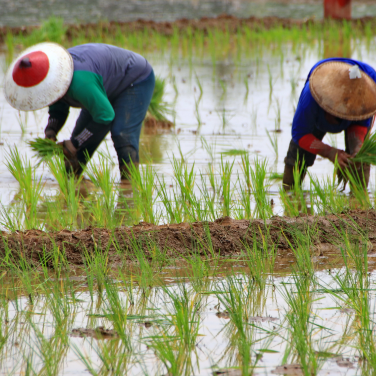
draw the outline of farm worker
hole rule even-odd
[[[152,97],[155,81],[153,69],[145,58],[136,53],[110,45],[102,44],[85,44],[66,49],[56,43],[42,43],[26,49],[9,68],[5,80],[5,94],[9,103],[18,110],[29,111],[49,106],[49,118],[45,133],[45,137],[55,141],[58,133],[66,122],[70,107],[82,108],[70,139],[62,142],[67,168],[72,170],[77,175],[82,173],[82,166],[87,163],[86,155],[91,157],[109,131],[117,154],[122,181],[127,181],[130,162],[137,166],[139,162],[139,139],[142,124]]]
[[[370,130],[373,123],[373,116],[376,112],[376,71],[368,65],[359,61],[341,58],[331,58],[317,62],[310,71],[300,97],[292,125],[292,137],[285,161],[285,168],[283,180],[284,189],[292,189],[294,182],[293,172],[296,161],[300,169],[301,182],[304,178],[307,168],[313,165],[317,155],[328,159],[334,163],[337,158],[340,169],[351,167],[351,157],[355,156],[360,149],[367,134]],[[330,146],[322,141],[326,133],[339,133],[345,130],[345,151]],[[368,185],[371,165],[363,164],[363,166],[356,166],[359,176],[367,188]]]

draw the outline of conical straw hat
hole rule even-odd
[[[339,118],[353,121],[358,120],[362,120],[372,117],[376,112],[376,83],[365,72],[361,71],[357,65],[351,65],[343,62],[335,61],[330,61],[321,64],[313,71],[309,79],[310,90],[312,95],[321,108],[333,115]]]
[[[64,96],[68,89],[72,80],[73,72],[73,61],[71,56],[67,50],[58,44],[46,42],[35,45],[23,51],[20,55],[9,67],[5,77],[5,81],[4,90],[6,99],[10,105],[19,110],[25,111],[36,110],[48,106]]]

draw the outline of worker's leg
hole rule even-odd
[[[370,164],[363,163],[363,164],[360,163],[355,165],[355,168],[352,168],[355,177],[360,180],[360,183],[364,186],[362,187],[367,188],[369,183],[370,175]],[[354,152],[354,147],[356,147],[356,143],[353,142],[349,139],[348,134],[346,129],[345,134],[345,145],[346,149],[345,150],[348,154],[352,155]],[[367,134],[368,134],[370,130],[369,128]]]
[[[82,166],[86,165],[86,164],[93,155],[95,151],[111,129],[111,124],[107,125],[94,122],[90,114],[87,110],[82,110],[76,123],[76,125],[72,133],[71,138],[73,145],[77,150],[77,158],[80,166],[74,170],[75,173],[78,177],[82,172]],[[88,160],[87,155],[89,158]]]
[[[138,167],[139,159],[139,142],[141,127],[149,106],[154,91],[155,81],[153,70],[148,77],[141,82],[134,84],[126,89],[117,97],[113,103],[113,107],[115,111],[115,118],[112,123],[111,134],[115,149],[117,153],[118,157],[120,172],[122,180],[129,180],[129,167],[131,162]]]
[[[285,190],[289,190],[293,189],[294,183],[294,171],[296,164],[299,166],[300,172],[300,185],[304,179],[306,174],[307,168],[313,165],[316,158],[316,155],[309,152],[305,150],[300,147],[291,139],[287,155],[284,160],[285,164],[285,168],[283,178],[283,186]]]

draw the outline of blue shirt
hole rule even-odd
[[[354,65],[358,65],[360,69],[371,77],[376,83],[376,71],[369,65],[356,60],[341,58],[331,58],[322,60],[315,64],[309,73],[304,87],[300,96],[297,108],[294,117],[292,127],[292,138],[295,143],[299,145],[299,141],[304,135],[311,134],[316,130],[322,133],[339,133],[353,124],[361,125],[368,128],[371,125],[372,117],[366,120],[358,121],[341,120],[339,124],[330,124],[325,118],[325,112],[317,103],[314,99],[310,91],[309,82],[309,78],[316,67],[321,64],[328,61],[339,61]]]
[[[77,46],[67,49],[73,58],[74,70],[71,84],[66,94],[62,99],[50,106],[49,113],[52,118],[65,120],[68,115],[70,106],[81,108],[85,108],[90,114],[95,122],[102,124],[108,124],[115,118],[115,112],[112,106],[112,102],[130,85],[141,81],[148,77],[152,70],[151,66],[145,58],[138,54],[124,49],[109,45],[92,43]]]

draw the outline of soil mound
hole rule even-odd
[[[376,210],[355,210],[340,214],[323,216],[308,216],[293,218],[276,216],[267,221],[257,220],[235,220],[225,216],[213,222],[182,223],[159,226],[143,222],[132,227],[121,227],[111,230],[100,228],[89,228],[77,231],[42,232],[38,230],[10,233],[2,232],[2,241],[0,245],[0,257],[9,257],[16,260],[23,256],[36,266],[43,260],[50,259],[47,264],[52,267],[53,254],[60,252],[70,264],[80,265],[84,263],[85,258],[93,252],[107,252],[109,262],[114,265],[127,261],[135,261],[140,254],[150,260],[159,252],[171,259],[178,259],[192,254],[230,256],[241,255],[246,246],[255,246],[262,252],[271,247],[282,257],[291,255],[291,247],[309,246],[315,256],[339,253],[344,242],[342,235],[346,235],[351,242],[367,242],[368,250],[372,250],[376,244]]]

